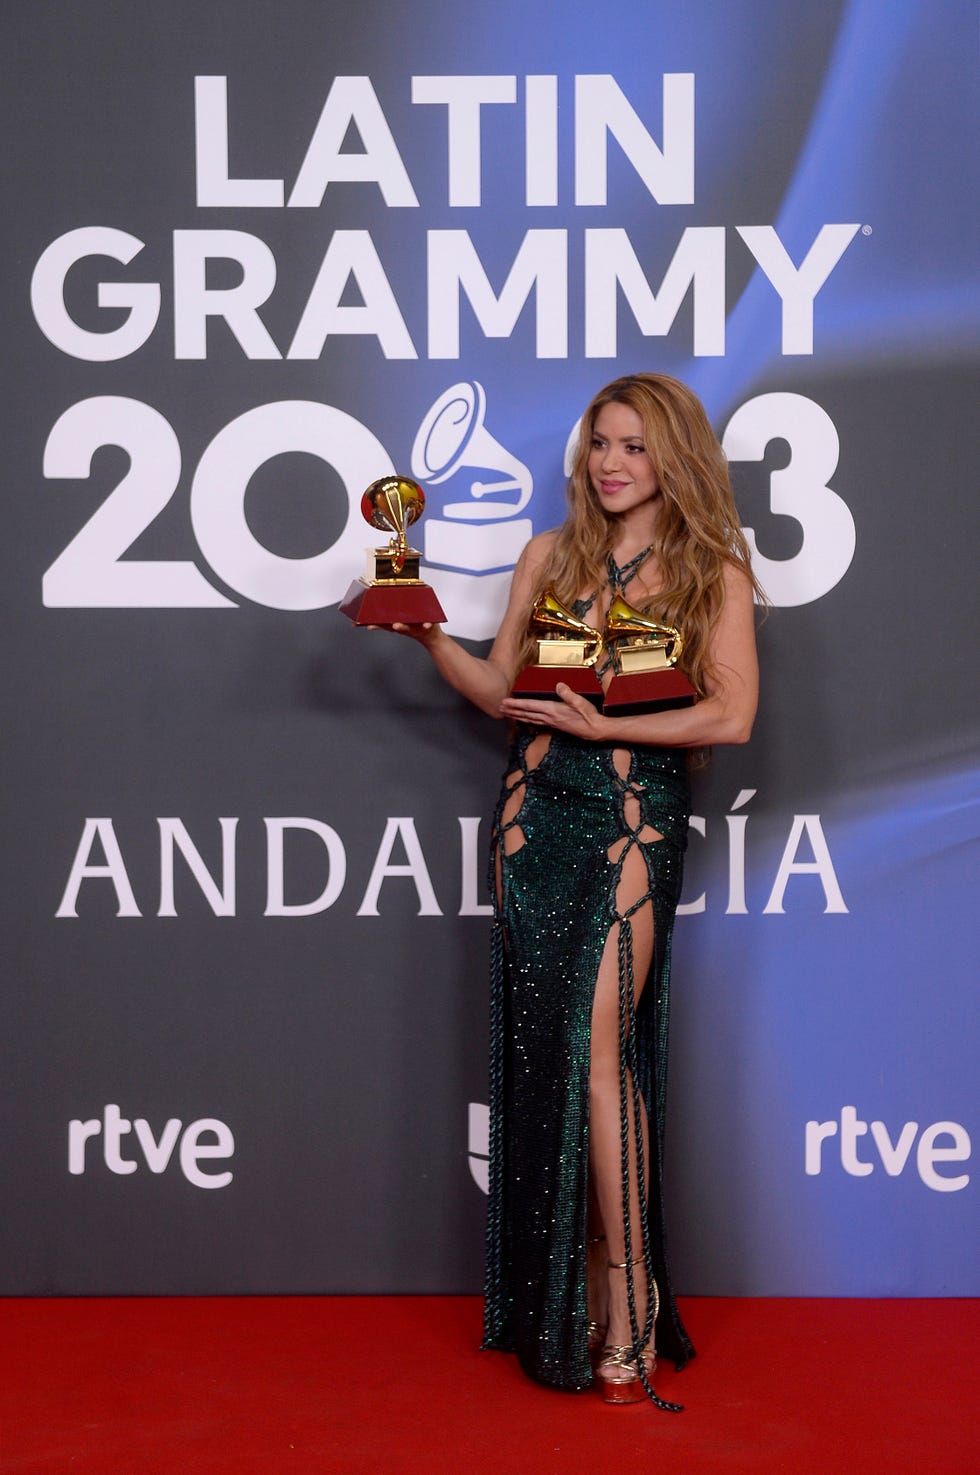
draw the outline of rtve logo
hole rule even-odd
[[[971,1156],[971,1139],[965,1128],[954,1121],[939,1121],[924,1127],[918,1139],[915,1157],[917,1171],[923,1184],[934,1191],[948,1193],[963,1189],[970,1182],[968,1173],[944,1175],[937,1170],[937,1162],[966,1162]],[[849,1105],[841,1108],[839,1127],[837,1121],[807,1121],[805,1131],[805,1173],[812,1176],[820,1175],[823,1169],[822,1152],[824,1141],[839,1136],[840,1165],[850,1176],[863,1177],[873,1173],[876,1163],[858,1156],[858,1139],[868,1135],[869,1123],[858,1118],[856,1108]],[[901,1175],[910,1159],[920,1125],[914,1121],[905,1122],[894,1142],[884,1122],[876,1120],[870,1123],[870,1132],[878,1160],[888,1175],[894,1177]]]
[[[201,1166],[202,1161],[231,1159],[235,1148],[234,1136],[227,1124],[215,1118],[204,1118],[191,1122],[184,1129],[179,1118],[168,1119],[158,1139],[146,1119],[138,1118],[133,1122],[122,1117],[118,1104],[109,1104],[104,1107],[102,1119],[72,1119],[68,1125],[68,1170],[73,1175],[85,1174],[87,1166],[86,1155],[89,1139],[102,1136],[103,1161],[110,1171],[119,1175],[135,1174],[142,1161],[153,1174],[163,1174],[172,1159],[176,1147],[180,1170],[189,1183],[200,1188],[213,1189],[224,1187],[231,1182],[233,1175],[230,1169],[207,1173]],[[140,1154],[137,1158],[123,1155],[123,1139],[134,1131]]]

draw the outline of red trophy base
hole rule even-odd
[[[368,584],[357,578],[352,583],[339,607],[340,612],[358,626],[389,626],[395,623],[414,625],[444,622],[447,618],[432,587],[423,583]]]
[[[605,695],[603,706],[604,714],[612,716],[627,716],[664,711],[693,705],[697,695],[686,676],[675,668],[666,670],[615,675]]]
[[[555,689],[560,682],[568,685],[573,692],[589,701],[598,708],[602,707],[603,697],[602,687],[592,667],[531,665],[521,672],[515,683],[512,695],[540,700],[560,700]]]

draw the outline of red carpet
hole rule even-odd
[[[786,1472],[790,1475],[866,1475],[911,1471],[945,1475],[979,1469],[975,1436],[976,1302],[966,1301],[861,1301],[688,1299],[682,1305],[700,1355],[681,1375],[664,1366],[655,1380],[660,1395],[686,1403],[686,1412],[670,1416],[647,1406],[607,1407],[594,1394],[555,1394],[522,1378],[512,1357],[477,1353],[481,1304],[474,1298],[234,1298],[7,1301],[2,1308],[2,1472],[59,1475],[321,1475],[429,1475],[433,1473],[550,1475],[700,1475],[704,1472]]]

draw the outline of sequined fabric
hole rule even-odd
[[[491,992],[491,1154],[484,1347],[516,1352],[526,1374],[555,1387],[581,1390],[593,1382],[587,1347],[586,1274],[590,1032],[593,997],[601,955],[610,929],[651,900],[654,914],[654,959],[635,1016],[636,1074],[650,1118],[648,1228],[651,1269],[661,1291],[657,1349],[681,1366],[693,1353],[673,1300],[666,1258],[662,1191],[671,929],[681,887],[689,808],[687,766],[683,751],[638,746],[630,751],[627,776],[623,748],[520,727],[514,740],[493,831],[491,889],[496,901]],[[619,883],[627,850],[611,860],[624,838],[644,856],[648,890],[625,900]],[[639,838],[648,826],[664,838],[650,841]]]

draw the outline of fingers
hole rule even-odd
[[[577,727],[579,718],[587,718],[593,713],[590,705],[574,693],[562,682],[556,687],[556,700],[508,697],[500,704],[501,715],[536,724],[567,727],[570,723]]]
[[[417,625],[409,625],[402,622],[394,622],[390,625],[374,624],[367,625],[361,628],[372,630],[382,630],[400,634],[416,639],[423,639],[433,628],[432,622],[428,622]]]
[[[591,703],[571,689],[566,682],[558,682],[555,693],[558,700],[516,699],[512,696],[500,705],[501,714],[532,725],[550,727],[587,740],[598,740],[601,736],[601,718]]]
[[[556,694],[564,704],[583,716],[589,715],[592,710],[591,705],[582,697],[576,693],[565,683],[559,682],[556,687]]]
[[[559,698],[561,708],[570,720],[574,719],[576,730],[591,736],[596,723],[597,713],[595,707],[582,695],[573,691],[566,683],[560,682],[556,688],[556,694]]]
[[[516,699],[511,696],[502,702],[499,710],[503,716],[534,725],[550,725],[551,719],[555,712],[556,704],[549,702]]]

